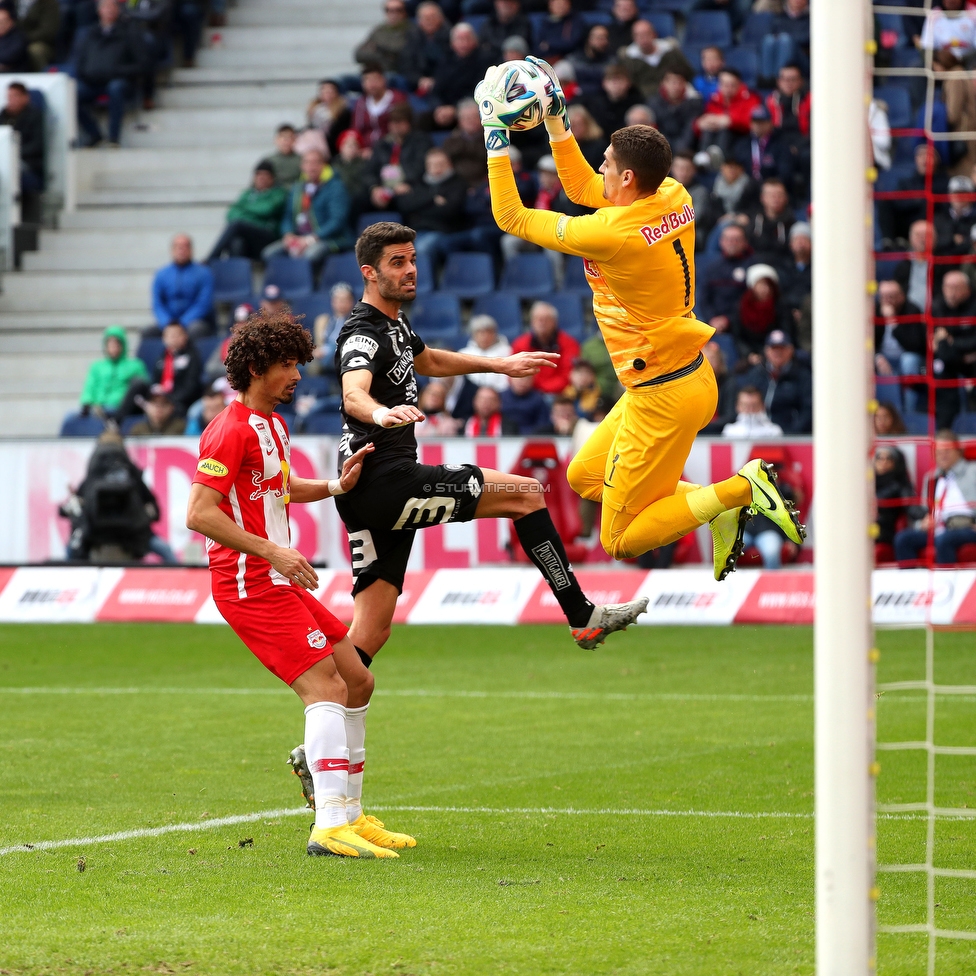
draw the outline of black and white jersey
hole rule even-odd
[[[404,404],[417,406],[418,390],[413,358],[425,349],[425,343],[412,329],[402,313],[392,320],[370,304],[358,302],[345,322],[337,338],[336,371],[338,375],[364,369],[372,374],[370,396],[380,404],[390,408]],[[376,450],[366,458],[360,482],[374,478],[384,470],[405,462],[416,462],[417,443],[413,424],[391,428],[383,428],[368,422],[364,423],[348,415],[342,408],[343,432],[339,446],[339,470],[345,459],[371,440]]]

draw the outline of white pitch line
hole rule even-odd
[[[370,807],[379,811],[404,812],[465,813],[501,815],[522,814],[545,815],[663,817],[758,819],[811,819],[813,813],[674,810],[550,808],[509,808],[378,804]],[[151,828],[142,828],[89,837],[43,841],[35,843],[0,847],[0,856],[16,853],[51,850],[160,836],[172,833],[201,831],[226,826],[291,816],[314,815],[307,807],[299,808],[286,808]]]
[[[625,808],[486,807],[384,804],[369,805],[374,810],[385,812],[416,812],[453,814],[460,813],[502,815],[525,814],[539,816],[614,816],[648,818],[731,819],[752,820],[778,819],[789,820],[813,820],[813,812],[684,810]],[[53,850],[160,836],[173,833],[196,832],[227,826],[295,816],[314,815],[307,807],[279,809],[151,828],[141,828],[88,837],[45,841],[28,844],[0,847],[0,856],[18,853]],[[892,820],[927,820],[927,814],[879,814],[877,819]]]
[[[537,700],[601,700],[614,701],[739,702],[760,703],[764,702],[803,703],[813,702],[812,695],[699,694],[693,693],[610,693],[542,691],[478,691],[423,689],[377,689],[373,695],[384,697],[398,697],[484,699],[499,698]],[[0,694],[25,695],[140,695],[145,694],[182,695],[286,695],[291,693],[285,688],[211,688],[149,687],[0,687]]]

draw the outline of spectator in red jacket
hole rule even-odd
[[[363,70],[361,80],[363,95],[357,102],[353,111],[352,126],[364,144],[371,147],[376,144],[386,136],[389,124],[389,112],[393,105],[407,101],[407,96],[402,92],[393,90],[388,88],[383,70],[377,65],[367,65]]]
[[[726,157],[730,156],[733,145],[737,139],[749,133],[752,111],[761,104],[761,99],[744,84],[738,71],[732,68],[724,67],[719,74],[718,90],[707,100],[703,114],[694,122],[694,131],[699,137],[699,148],[706,149],[712,145],[717,145]]]
[[[766,99],[766,104],[776,128],[780,128],[791,140],[796,134],[806,137],[810,136],[811,96],[805,85],[801,69],[796,64],[787,64],[780,69],[777,79],[776,88]]]
[[[530,313],[530,330],[512,342],[512,353],[534,350],[560,353],[560,359],[555,368],[541,371],[535,377],[535,388],[542,393],[555,396],[561,394],[568,385],[573,362],[581,353],[578,342],[558,327],[558,313],[555,307],[545,302],[540,301],[533,303]]]

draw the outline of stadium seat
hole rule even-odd
[[[499,290],[512,292],[522,298],[540,298],[554,291],[555,285],[550,259],[541,252],[518,254],[506,261],[499,284]]]
[[[462,20],[470,25],[474,30],[476,34],[480,35],[482,29],[489,18],[488,14],[470,14],[463,16]]]
[[[572,292],[590,295],[592,291],[586,277],[582,258],[575,256],[567,256],[564,265],[564,277],[562,289],[565,292]]]
[[[224,302],[236,305],[249,300],[252,290],[251,262],[245,258],[226,258],[212,262],[210,266],[214,280],[214,302]]]
[[[531,47],[534,52],[537,48],[541,33],[544,28],[549,14],[542,12],[532,12],[527,15],[530,22],[532,33],[532,39]]]
[[[342,416],[336,408],[335,410],[328,410],[316,411],[308,415],[301,424],[301,432],[305,434],[332,435],[337,436],[341,434],[343,422]]]
[[[120,431],[123,436],[128,436],[131,432],[133,427],[147,419],[144,414],[136,414],[124,418],[121,423]]]
[[[517,337],[523,330],[522,313],[520,300],[515,294],[508,292],[491,292],[476,299],[473,309],[473,315],[490,315],[498,324],[500,334],[511,340]]]
[[[398,212],[392,211],[375,211],[360,215],[357,224],[357,238],[367,227],[379,222],[390,222],[399,224],[403,223],[402,217]]]
[[[105,426],[103,421],[94,415],[82,415],[78,413],[71,413],[64,418],[60,431],[60,437],[98,437],[104,432]]]
[[[425,341],[456,340],[460,337],[461,325],[460,303],[456,295],[442,292],[434,292],[418,298],[413,304],[409,316],[412,327]]]
[[[764,39],[772,30],[774,14],[754,12],[749,14],[743,26],[740,36],[740,44],[747,44],[758,49]]]
[[[559,328],[581,343],[584,339],[584,324],[579,295],[568,292],[556,292],[543,296],[539,299],[552,305],[557,309]]]
[[[313,289],[313,278],[311,262],[304,258],[295,258],[284,255],[275,255],[267,261],[264,281],[264,285],[273,284],[278,286],[284,298],[289,299],[297,297],[302,297],[311,293]]]
[[[435,279],[431,263],[429,257],[424,254],[417,254],[416,260],[417,268],[417,295],[427,294],[435,290]]]
[[[925,413],[909,411],[905,411],[903,418],[908,434],[914,436],[925,436],[929,434],[930,427],[929,416]]]
[[[450,131],[445,130],[443,131],[436,131],[429,134],[432,143],[434,147],[441,147],[451,134]]]
[[[739,357],[738,349],[734,339],[729,333],[724,333],[716,332],[712,337],[710,341],[714,341],[720,348],[724,356],[727,369],[731,371]]]
[[[491,255],[478,252],[457,252],[449,255],[445,264],[439,291],[463,298],[475,298],[480,295],[486,294],[494,290],[494,270]]]
[[[717,46],[724,49],[732,46],[732,35],[731,22],[727,12],[714,10],[693,11],[688,15],[684,43],[689,45],[706,46]]]
[[[323,314],[329,314],[331,307],[329,296],[321,293],[314,293],[310,295],[291,300],[290,305],[295,316],[305,316],[301,321],[306,329],[311,332],[316,318]]]
[[[587,31],[592,27],[597,25],[610,26],[613,19],[609,13],[599,10],[591,11],[580,11],[580,18],[586,27]]]
[[[652,10],[642,13],[642,18],[650,22],[654,27],[659,38],[676,37],[676,28],[674,15],[667,11]]]
[[[887,403],[893,405],[900,411],[902,407],[902,396],[901,387],[898,382],[887,383],[878,381],[875,385],[875,397],[879,403]]]
[[[142,360],[147,369],[147,372],[151,375],[156,363],[163,354],[164,350],[163,342],[161,338],[143,338],[140,342],[136,352],[137,357]]]
[[[740,45],[729,50],[725,56],[726,65],[739,71],[745,84],[751,87],[755,87],[758,81],[759,67],[759,56],[753,47]]]
[[[886,103],[888,107],[888,117],[891,128],[904,128],[911,127],[913,116],[911,101],[908,91],[899,85],[886,84],[875,88],[874,93],[875,98]]]
[[[666,11],[679,14],[683,16],[687,16],[695,0],[651,0],[649,7],[655,11]]]
[[[955,419],[952,426],[953,431],[960,435],[976,435],[976,413],[970,413],[960,413]]]
[[[349,285],[357,292],[362,285],[362,276],[354,252],[349,251],[330,256],[326,262],[320,279],[318,291],[323,292],[328,292],[334,284],[343,282]]]

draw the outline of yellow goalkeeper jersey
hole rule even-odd
[[[521,203],[508,156],[489,156],[489,176],[493,213],[501,230],[543,247],[583,257],[587,280],[593,291],[593,309],[619,380],[627,389],[690,364],[715,330],[694,317],[695,272],[694,263],[695,231],[691,196],[679,182],[667,177],[655,194],[623,207],[609,205],[603,194],[603,178],[588,165],[573,137],[551,145],[558,173],[569,200],[598,210],[595,214],[572,217],[549,211],[527,209]]]

